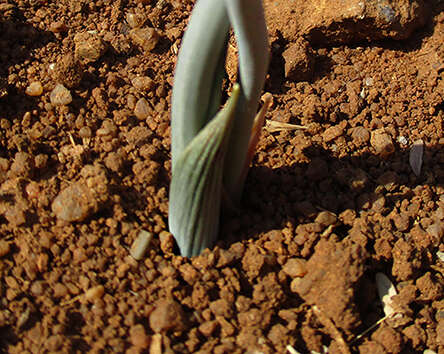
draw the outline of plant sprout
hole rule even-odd
[[[198,0],[193,10],[180,50],[176,68],[172,97],[172,176],[169,205],[169,227],[177,242],[182,255],[190,257],[200,254],[203,249],[213,246],[217,238],[222,199],[233,205],[239,204],[246,175],[263,124],[268,102],[264,103],[262,110],[256,115],[268,65],[268,37],[261,0]],[[233,28],[239,52],[239,83],[234,85],[229,99],[224,108],[220,110],[227,46],[230,26]]]

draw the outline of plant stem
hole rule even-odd
[[[268,34],[261,0],[225,0],[230,22],[233,27],[239,51],[239,73],[241,88],[241,93],[229,146],[228,156],[224,179],[224,186],[232,200],[235,204],[239,204],[246,175],[243,177],[243,168],[246,160],[249,141],[254,119],[263,87],[268,66],[269,59],[268,40]]]

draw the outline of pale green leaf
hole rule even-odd
[[[222,182],[224,163],[231,128],[240,91],[240,87],[236,84],[233,88],[232,94],[225,106],[195,137],[178,157],[173,170],[170,188],[169,209],[169,227],[176,240],[182,255],[190,257],[200,254],[203,249],[213,246],[217,238],[218,232],[222,191]]]

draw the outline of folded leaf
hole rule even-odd
[[[240,92],[240,88],[237,83],[233,88],[232,94],[225,106],[191,141],[177,158],[176,163],[173,167],[172,179],[170,187],[169,208],[169,227],[176,240],[182,255],[189,257],[200,254],[205,248],[213,246],[217,238],[219,223],[224,162],[232,124]]]
[[[224,2],[211,0],[198,0],[194,8],[182,41],[175,71],[172,99],[171,117],[172,131],[172,162],[173,168],[179,156],[188,144],[219,110],[221,104],[220,100],[226,53],[226,44],[230,26]]]

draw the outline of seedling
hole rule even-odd
[[[205,248],[213,246],[218,234],[220,212],[222,199],[233,205],[239,204],[246,175],[264,120],[269,101],[265,102],[255,121],[256,113],[268,65],[268,37],[261,0],[198,0],[194,8],[180,49],[175,75],[172,98],[172,179],[170,188],[169,215],[169,227],[177,242],[183,256],[196,256]],[[239,83],[234,85],[230,98],[224,108],[220,111],[223,78],[230,24],[234,31],[239,53]]]

